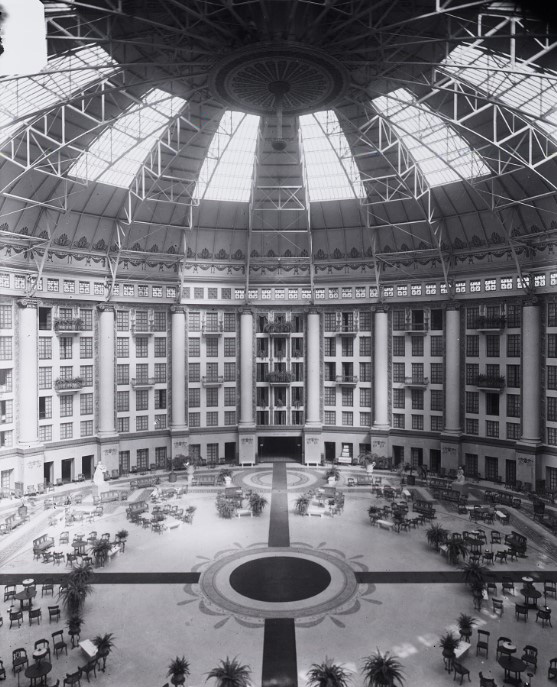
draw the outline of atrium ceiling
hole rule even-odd
[[[226,261],[249,272],[256,264],[361,263],[377,274],[410,274],[417,264],[435,266],[446,278],[472,256],[510,261],[518,271],[551,261],[557,230],[557,32],[545,22],[511,3],[454,0],[194,0],[44,0],[50,64],[37,76],[2,78],[3,101],[0,105],[0,244],[5,260],[32,267],[54,258],[78,270],[84,252],[106,268],[123,262],[177,272],[187,261]]]

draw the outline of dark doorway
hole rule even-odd
[[[224,457],[226,463],[231,463],[235,462],[236,458],[236,442],[225,442],[225,453]]]
[[[395,467],[400,464],[405,462],[404,461],[404,446],[393,445],[393,460]]]
[[[505,483],[511,488],[515,486],[516,482],[516,461],[511,459],[506,459],[505,468]]]
[[[61,477],[63,483],[68,483],[72,481],[73,477],[73,465],[74,459],[73,458],[69,459],[63,459],[61,462]]]
[[[293,461],[302,462],[302,442],[301,437],[294,437],[273,436],[269,437],[260,437],[258,442],[259,446],[259,460],[263,462],[283,458]]]
[[[325,462],[334,462],[336,459],[336,446],[335,442],[324,442],[325,458]]]
[[[84,479],[91,479],[93,475],[93,471],[94,455],[87,455],[82,457],[82,471],[81,473]]]
[[[43,464],[43,470],[44,480],[45,484],[54,484],[54,464],[51,460]]]

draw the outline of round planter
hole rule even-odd
[[[336,483],[336,478],[334,477],[329,477],[328,480],[328,485],[330,486],[334,486]]]
[[[170,681],[173,685],[184,685],[185,683],[185,676],[182,674],[175,674],[177,675],[173,675]]]
[[[230,476],[225,476],[224,479],[225,488],[231,486],[232,482],[232,477]]]
[[[177,475],[175,472],[171,472],[168,477],[168,481],[171,483],[173,483],[177,482]]]
[[[414,486],[416,482],[416,478],[415,475],[407,475],[406,477],[407,485],[412,486]]]

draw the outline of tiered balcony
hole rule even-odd
[[[499,332],[505,329],[506,324],[506,320],[505,316],[492,317],[482,316],[475,317],[472,328],[481,331]]]
[[[353,387],[357,385],[358,381],[358,376],[352,375],[337,375],[335,380],[338,385],[343,386],[348,386]]]
[[[429,383],[429,378],[425,377],[417,376],[419,377],[413,376],[415,377],[405,377],[404,382],[404,386],[409,388],[413,388],[424,389],[428,387]]]
[[[84,330],[84,321],[80,318],[67,318],[61,319],[54,319],[54,330],[56,334],[60,336],[77,335]]]
[[[503,376],[490,375],[480,374],[476,379],[474,385],[478,387],[478,389],[489,392],[501,393],[505,387],[506,383],[505,377]]]
[[[336,326],[336,334],[343,336],[356,337],[358,331],[358,327],[356,323],[353,322],[348,324],[343,323]]]
[[[149,388],[155,386],[155,377],[140,377],[136,378],[131,378],[131,385],[134,389]]]
[[[218,336],[222,335],[223,331],[223,322],[209,323],[205,322],[202,327],[202,336]]]
[[[224,382],[224,376],[214,375],[202,376],[202,383],[203,387],[216,387],[221,386]]]
[[[83,379],[79,377],[74,378],[66,379],[55,379],[54,386],[55,390],[59,395],[63,395],[75,393],[83,388]]]
[[[133,323],[131,327],[131,332],[133,336],[151,336],[155,334],[154,322],[150,322],[146,325],[140,325]]]
[[[269,371],[265,376],[265,382],[269,383],[272,386],[285,386],[291,384],[294,380],[294,376],[291,372],[285,371]]]

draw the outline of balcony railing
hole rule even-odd
[[[413,334],[421,334],[425,335],[428,331],[428,322],[422,322],[420,323],[416,322],[412,322],[411,320],[407,320],[402,327],[402,331]]]
[[[149,336],[154,334],[155,330],[154,323],[150,322],[147,324],[139,324],[133,323],[131,327],[131,331],[132,335],[137,336]]]
[[[356,336],[358,331],[358,327],[356,323],[350,323],[348,324],[345,323],[336,325],[336,333],[341,335],[350,336]]]
[[[478,316],[474,319],[472,328],[479,330],[496,331],[500,331],[504,329],[506,325],[506,320],[505,316]]]
[[[280,322],[268,322],[264,327],[264,332],[272,336],[284,336],[291,333],[292,329],[292,326],[290,322],[278,321]]]
[[[84,327],[85,323],[81,318],[60,318],[54,320],[54,331],[59,334],[63,334],[66,335],[72,333],[78,333],[84,331]]]
[[[82,389],[83,387],[83,379],[79,377],[74,378],[66,379],[56,379],[54,383],[54,388],[57,393],[62,394],[73,393]]]
[[[269,350],[267,349],[263,349],[259,348],[258,350],[257,348],[256,356],[260,358],[265,358],[269,357]]]
[[[131,386],[134,388],[142,388],[150,387],[155,385],[155,377],[140,377],[136,378],[131,378]]]
[[[214,375],[202,376],[202,385],[205,387],[219,386],[223,384],[224,380],[224,376]]]
[[[426,388],[429,384],[429,378],[420,376],[413,376],[409,377],[405,377],[404,381],[404,385],[409,387],[420,388]]]
[[[202,327],[202,335],[207,336],[207,335],[216,336],[223,334],[223,322],[218,322],[212,323],[205,322]]]
[[[488,389],[494,391],[501,391],[505,388],[506,381],[504,376],[500,376],[480,374],[476,379],[474,385],[481,389]]]
[[[287,385],[294,381],[294,376],[291,372],[285,371],[269,371],[265,376],[265,381],[273,385]]]
[[[358,376],[352,375],[336,375],[336,383],[345,386],[355,386],[358,382]]]

